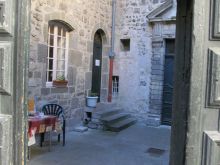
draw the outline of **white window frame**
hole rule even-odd
[[[57,60],[58,53],[58,49],[61,49],[61,54],[64,49],[65,51],[65,55],[64,59],[60,59],[65,61],[65,65],[64,70],[60,70],[60,71],[64,71],[64,75],[66,80],[67,80],[68,60],[69,46],[69,31],[66,31],[66,35],[64,37],[63,35],[63,31],[64,27],[56,25],[56,24],[57,23],[53,24],[54,28],[54,32],[52,33],[50,33],[50,29],[51,27],[49,24],[48,31],[48,41],[47,46],[48,44],[47,64],[47,66],[46,73],[47,71],[46,83],[46,87],[50,87],[52,86],[52,82],[53,80],[56,80],[57,76],[57,64],[58,58]],[[49,67],[49,63],[50,59],[53,59],[53,66],[52,71]],[[49,71],[51,71],[53,72],[52,77],[52,81],[51,81],[47,81],[49,80]],[[50,36],[54,36],[53,45],[50,45]],[[63,39],[66,39],[66,43],[65,48],[62,47],[62,43]],[[62,38],[61,39],[61,47],[58,47],[58,37]],[[53,49],[53,57],[50,57],[50,50],[51,46]],[[61,35],[58,35],[58,29],[61,28]],[[65,26],[64,24],[63,26]]]

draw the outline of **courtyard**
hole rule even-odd
[[[66,144],[63,148],[62,144],[53,143],[50,152],[48,150],[48,145],[43,146],[42,148],[36,145],[31,148],[31,158],[28,163],[31,165],[168,165],[169,163],[170,130],[170,127],[166,126],[154,127],[149,127],[145,125],[138,122],[134,125],[118,133],[114,132],[105,131],[98,129],[90,129],[85,132],[78,132],[72,131],[67,133]],[[57,137],[53,135],[53,141],[55,143]]]

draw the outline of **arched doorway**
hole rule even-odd
[[[92,85],[91,92],[97,94],[99,98],[98,101],[100,101],[100,96],[101,82],[101,78],[102,62],[102,37],[100,32],[98,31],[97,31],[94,36],[93,53],[92,76]]]

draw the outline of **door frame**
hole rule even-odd
[[[98,102],[100,102],[101,91],[102,81],[102,64],[103,48],[103,43],[102,34],[98,31],[97,30],[94,36],[93,43],[93,54],[92,58],[93,56],[92,61],[92,81],[91,92],[97,92],[98,96]],[[96,66],[95,62],[96,63],[95,53],[97,52],[94,52],[96,42],[95,42],[96,40],[95,39],[96,35],[100,35],[99,36],[101,40],[100,47],[101,47],[99,51],[101,51],[101,53],[99,57],[100,61],[99,62],[99,67],[98,65],[99,69],[98,69],[99,74],[97,78],[99,81],[99,91],[93,91],[94,86],[93,82],[95,77],[95,72],[94,70]]]
[[[14,101],[13,110],[13,142],[14,146],[12,156],[13,161],[14,165],[27,165],[27,141],[28,143],[27,134],[27,116],[28,118],[27,109],[27,99],[28,77],[28,61],[29,55],[30,21],[30,8],[31,4],[30,0],[17,0],[16,3],[16,13],[15,17],[16,22],[15,23],[16,27],[15,32],[14,47],[15,45],[14,52],[14,61],[13,66],[14,64],[13,87],[13,103]]]

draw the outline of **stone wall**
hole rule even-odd
[[[93,46],[93,41],[95,33],[97,30],[101,29],[102,33],[103,45],[102,62],[103,60],[102,71],[101,98],[102,101],[106,101],[107,95],[107,86],[108,81],[105,80],[108,74],[108,52],[110,47],[111,19],[111,13],[112,7],[111,0],[93,0],[89,1],[85,0],[32,0],[31,11],[31,34],[30,39],[31,43],[30,47],[29,68],[29,98],[35,98],[37,104],[44,102],[50,102],[57,103],[63,106],[65,110],[65,114],[67,121],[71,121],[71,119],[81,118],[83,114],[82,110],[85,105],[85,98],[86,94],[91,88],[92,68]],[[70,33],[69,43],[68,66],[68,87],[60,88],[50,87],[46,87],[46,76],[47,44],[48,22],[51,20],[60,20],[70,25],[74,29]]]
[[[116,55],[114,65],[114,75],[119,76],[119,92],[118,96],[114,98],[115,103],[116,102],[126,110],[136,116],[141,120],[145,121],[149,119],[148,114],[156,113],[154,108],[153,110],[150,104],[151,98],[150,94],[151,90],[151,84],[153,75],[152,66],[152,60],[156,55],[154,57],[155,45],[156,45],[154,41],[155,35],[153,30],[153,26],[149,23],[146,17],[150,13],[155,9],[165,2],[164,0],[129,0],[125,1],[121,0],[122,1],[117,1],[116,38],[116,49],[115,47]],[[123,51],[122,46],[120,39],[130,39],[130,51]],[[173,32],[173,26],[162,25],[160,35],[167,29],[168,32],[171,27],[172,38],[175,34],[175,28]],[[162,59],[163,51],[158,50]],[[162,49],[164,49],[164,44],[160,43]],[[162,109],[157,109],[157,115],[161,110]],[[154,116],[153,118],[157,119],[158,116]],[[153,121],[153,123],[158,122],[160,121]],[[163,42],[163,38],[161,35],[161,39]]]
[[[161,121],[162,104],[163,94],[163,87],[164,83],[163,82],[164,78],[164,74],[165,54],[165,39],[175,39],[175,22],[173,21],[165,21],[161,22],[158,22],[152,23],[153,32],[152,35],[152,52],[153,52],[151,60],[151,77],[150,90],[150,94],[149,111],[147,124],[152,125],[160,125]]]

